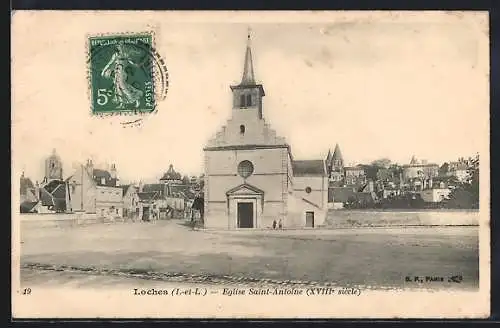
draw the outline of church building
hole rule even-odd
[[[204,193],[205,209],[204,222],[205,228],[226,229],[249,228],[263,229],[272,227],[274,221],[286,228],[317,227],[325,223],[328,198],[328,178],[324,160],[294,160],[290,146],[285,139],[277,134],[264,119],[263,100],[265,93],[263,85],[256,82],[253,67],[250,35],[248,35],[243,74],[240,84],[231,86],[232,96],[232,106],[231,117],[208,143],[204,149],[205,173]]]

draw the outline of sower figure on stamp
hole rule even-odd
[[[119,108],[123,108],[127,104],[133,104],[137,109],[140,104],[140,100],[143,94],[143,92],[127,82],[128,75],[127,70],[130,66],[136,67],[139,66],[130,59],[130,50],[122,43],[117,44],[117,51],[112,56],[110,60],[101,73],[102,76],[106,78],[113,78],[113,83],[114,93],[113,102],[117,103]]]

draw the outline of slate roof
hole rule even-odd
[[[332,187],[334,188],[329,188],[328,193],[328,201],[331,202],[340,203],[344,203],[348,201],[350,197],[355,197],[355,192],[354,188],[348,187]]]
[[[333,156],[333,160],[339,160],[343,161],[343,159],[341,151],[338,142],[335,147]]]
[[[292,162],[293,172],[293,176],[326,176],[325,164],[323,160],[295,160]]]
[[[100,169],[93,169],[93,177],[97,178],[101,178],[103,177],[107,179],[111,179],[111,175],[108,171]]]
[[[159,184],[147,184],[143,185],[142,192],[157,192],[163,195],[166,191],[166,188],[165,184],[161,183],[157,183]]]
[[[182,178],[181,174],[175,171],[172,164],[170,164],[168,171],[165,173],[164,174],[160,180],[181,180]]]
[[[169,185],[170,191],[169,195],[175,197],[182,197],[188,199],[194,199],[196,194],[192,191],[190,186],[184,185],[171,185],[170,187]]]
[[[327,164],[329,164],[333,158],[333,156],[330,149],[329,149],[326,159]]]
[[[35,207],[38,203],[39,202],[35,202],[25,201],[20,204],[20,212],[23,213],[28,213],[32,212]]]
[[[140,201],[149,202],[156,200],[160,198],[160,193],[155,191],[151,192],[141,192],[137,193],[138,197],[139,197]]]
[[[92,177],[98,186],[106,186],[115,187],[116,185],[117,179],[111,177],[111,175],[109,171],[100,169],[93,169],[92,176]],[[102,184],[102,178],[106,179],[104,184]]]
[[[123,185],[119,187],[121,188],[123,192],[123,196],[125,196],[125,195],[129,189],[131,185],[132,184],[127,184],[129,185]]]
[[[41,188],[40,191],[40,199],[43,206],[54,206],[55,204],[53,197],[45,188]]]
[[[364,167],[361,165],[358,165],[354,166],[348,166],[344,167],[344,170],[347,171],[364,171]]]
[[[66,192],[65,183],[61,183],[51,192],[53,193],[51,193],[54,199],[61,199],[65,200],[66,198]]]
[[[252,56],[250,42],[250,33],[248,36],[247,46],[245,56],[244,65],[244,69],[241,82],[240,85],[244,86],[255,85],[255,80],[253,66]]]

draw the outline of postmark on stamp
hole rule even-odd
[[[155,112],[159,101],[165,98],[168,88],[168,72],[164,61],[154,48],[154,33],[145,32],[132,34],[115,34],[92,36],[88,36],[88,65],[91,113],[95,115],[123,115],[146,114]]]

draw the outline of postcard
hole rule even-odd
[[[336,12],[58,11],[15,11],[12,16],[12,311],[15,318],[483,318],[490,316],[489,39],[488,12],[405,12],[347,11]]]

